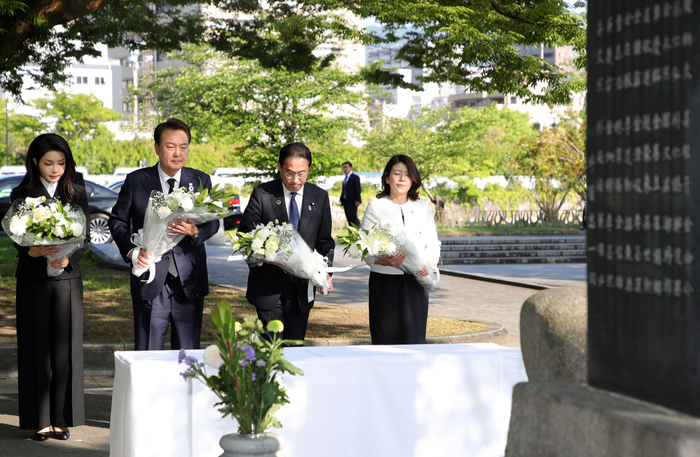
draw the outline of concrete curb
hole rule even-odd
[[[524,282],[510,280],[494,277],[486,276],[451,270],[440,268],[439,270],[442,275],[452,276],[475,280],[524,288],[528,288],[536,290],[543,290],[551,288],[546,286]]]
[[[134,351],[134,344],[86,344],[83,347],[84,371],[85,377],[98,376],[114,376],[114,351]],[[508,332],[501,324],[493,323],[485,323],[488,327],[481,331],[473,333],[432,337],[427,338],[428,344],[492,343],[508,347],[510,342]],[[17,348],[13,346],[0,347],[0,379],[17,379]],[[305,341],[308,346],[334,346],[367,345],[372,344],[370,339],[356,338],[358,339],[309,339]],[[214,343],[210,342],[203,342],[199,345],[203,348]],[[165,349],[170,349],[170,345],[166,342]]]

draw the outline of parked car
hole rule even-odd
[[[113,190],[118,193],[121,189],[122,186],[124,182],[124,180],[120,180],[107,185],[108,188]]]
[[[229,209],[229,215],[225,217],[223,221],[224,229],[227,231],[236,229],[239,227],[243,214],[240,208],[240,199],[238,195],[235,195],[233,199],[229,200],[227,203],[234,205],[233,207]]]
[[[85,181],[85,186],[88,196],[90,235],[92,243],[99,244],[104,244],[112,241],[112,237],[108,227],[107,223],[112,207],[116,202],[118,194],[112,190],[105,187],[89,181]],[[10,207],[10,195],[13,188],[17,187],[23,178],[23,175],[0,176],[0,220],[4,217]]]

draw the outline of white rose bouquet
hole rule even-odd
[[[366,256],[374,257],[393,256],[400,252],[406,253],[406,258],[397,268],[415,276],[417,280],[425,289],[430,291],[436,289],[440,279],[439,270],[425,259],[424,252],[419,250],[404,231],[394,232],[393,228],[389,222],[377,222],[369,230],[348,226],[346,233],[338,237],[338,244],[345,245],[343,252],[352,258],[359,258],[364,260]],[[427,268],[428,276],[419,276],[424,264]]]
[[[58,253],[45,256],[47,260],[47,276],[54,277],[59,275],[65,270],[51,267],[50,262],[55,259],[69,256],[78,249],[85,245],[86,229],[86,218],[81,208],[76,205],[63,205],[60,200],[42,197],[34,198],[29,198],[15,200],[2,220],[2,227],[11,239],[20,246],[55,245],[59,247]]]
[[[276,264],[286,272],[296,277],[309,280],[309,290],[308,295],[309,301],[313,300],[313,286],[321,287],[326,295],[329,286],[327,276],[329,272],[335,271],[328,267],[328,259],[309,247],[292,225],[288,223],[277,224],[270,222],[266,225],[260,224],[256,225],[255,229],[247,233],[241,233],[235,230],[231,235],[231,243],[233,254],[244,253],[249,262],[254,262],[259,265],[264,262]]]
[[[227,203],[234,195],[225,195],[224,191],[218,189],[218,185],[209,190],[204,189],[200,180],[199,191],[193,192],[184,187],[176,188],[166,196],[160,191],[152,191],[149,200],[145,215],[143,228],[137,233],[132,234],[132,241],[136,247],[144,250],[150,254],[147,267],[140,268],[134,263],[131,273],[138,277],[149,271],[149,277],[145,280],[148,284],[155,278],[155,263],[161,260],[163,254],[170,250],[183,239],[184,235],[173,236],[168,234],[168,224],[175,219],[185,220],[190,219],[199,224],[204,223],[225,217],[228,213],[228,208],[233,206]]]

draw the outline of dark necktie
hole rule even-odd
[[[171,259],[171,261],[169,265],[168,271],[173,277],[177,277],[178,273],[174,258],[174,253],[171,251],[170,255]],[[169,193],[173,192],[176,180],[173,178],[171,178],[167,180],[168,186],[169,184],[169,189],[168,193]]]
[[[296,192],[291,192],[291,199],[289,209],[289,218],[290,222],[296,230],[298,230],[299,224],[299,214],[297,205],[295,200]]]

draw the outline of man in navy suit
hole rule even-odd
[[[241,221],[239,231],[248,232],[254,229],[256,224],[266,224],[271,221],[288,222],[295,226],[307,245],[324,256],[331,255],[335,245],[331,232],[332,224],[328,192],[316,186],[306,182],[312,162],[311,151],[302,143],[292,143],[282,148],[277,162],[280,178],[258,186],[252,194]],[[280,268],[272,264],[264,263],[260,266],[250,265],[246,298],[256,307],[257,313],[264,325],[273,320],[281,320],[284,325],[283,338],[288,339],[303,340],[305,337],[309,314],[314,302],[308,299],[308,281],[289,275]],[[329,276],[329,291],[332,291],[332,282]]]
[[[361,190],[360,179],[352,170],[352,163],[346,162],[342,164],[345,175],[346,175],[343,182],[340,202],[344,209],[348,225],[353,224],[359,227],[360,226],[360,222],[357,216],[357,209],[361,202]]]
[[[213,221],[197,226],[192,219],[182,220],[176,219],[168,226],[168,233],[173,236],[185,235],[182,241],[155,263],[155,278],[149,283],[145,283],[147,272],[141,277],[130,276],[130,282],[134,314],[135,350],[163,350],[168,324],[172,322],[171,337],[171,349],[199,349],[204,299],[209,292],[206,251],[203,243],[219,230],[219,220]],[[122,256],[126,262],[145,267],[150,254],[134,245],[131,240],[131,235],[143,227],[146,208],[152,191],[161,191],[166,195],[175,188],[186,187],[191,190],[198,190],[200,181],[205,188],[211,189],[211,179],[206,173],[186,167],[191,139],[189,127],[182,121],[172,118],[157,126],[154,133],[155,151],[159,158],[159,163],[152,167],[140,169],[127,175],[109,220],[109,228]]]

